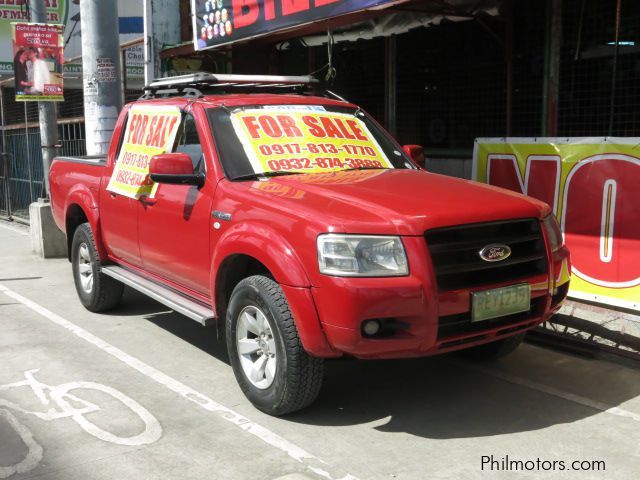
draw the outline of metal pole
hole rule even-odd
[[[121,65],[122,87],[122,99],[123,105],[126,104],[127,78],[127,71],[126,62],[127,58],[126,55],[127,49],[123,48],[121,50]]]
[[[152,0],[144,0],[143,10],[144,24],[144,69],[145,85],[149,85],[156,77],[155,69],[156,71],[155,52],[153,41],[153,9]]]
[[[23,102],[24,110],[24,116],[25,138],[26,152],[28,172],[29,185],[30,199],[30,203],[36,200],[33,193],[33,181],[32,176],[31,155],[29,141],[28,118],[27,102]]]
[[[505,10],[504,15],[506,19],[505,46],[506,82],[506,97],[505,136],[510,137],[512,133],[512,121],[513,99],[513,35],[514,31],[513,26],[513,5],[512,0],[506,0],[503,5]]]
[[[614,55],[612,69],[612,76],[610,100],[609,124],[608,135],[612,137],[614,124],[615,106],[617,75],[617,71],[619,52],[619,40],[621,16],[621,0],[617,0],[616,9],[615,45]]]
[[[50,193],[49,182],[49,172],[51,163],[57,154],[58,135],[57,120],[57,104],[54,102],[38,102],[42,155],[45,195],[47,199]],[[35,23],[47,23],[47,14],[45,0],[30,0],[31,17],[31,21]]]
[[[6,133],[5,129],[4,100],[4,90],[2,86],[0,86],[0,119],[2,126],[2,153],[4,164],[5,198],[6,202],[7,216],[10,221],[12,218],[11,205],[10,186],[9,155],[6,151]]]
[[[548,0],[547,5],[547,29],[545,37],[545,73],[543,91],[543,115],[542,136],[556,136],[558,132],[558,113],[560,70],[560,58],[562,38],[562,0]]]
[[[397,130],[396,105],[397,105],[397,52],[396,35],[385,37],[385,51],[386,75],[385,82],[386,90],[385,95],[386,103],[385,101],[386,125],[387,129],[392,136],[396,136]]]
[[[99,155],[107,153],[118,116],[122,106],[122,90],[117,1],[83,0],[80,4],[83,62],[84,102],[87,155]]]
[[[166,45],[177,45],[181,42],[180,7],[180,0],[144,0],[144,31],[145,53],[145,83],[149,84],[156,78],[162,76],[160,52]]]

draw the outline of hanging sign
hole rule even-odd
[[[13,33],[14,74],[15,82],[16,101],[63,101],[63,75],[62,71],[64,46],[64,26],[53,24],[19,23],[12,23]]]
[[[640,174],[640,154],[637,149],[640,138],[529,138],[477,139],[475,146],[473,179],[526,194],[546,202],[551,206],[562,227],[566,243],[571,252],[572,276],[569,295],[573,297],[640,311],[640,190],[637,185]]]
[[[181,120],[181,113],[178,107],[133,105],[130,109],[122,147],[118,156],[107,190],[111,192],[132,198],[138,199],[142,196],[153,198],[159,185],[149,179],[149,166],[152,157],[170,151],[174,144]]]
[[[192,0],[194,43],[195,51],[227,44],[238,40],[252,38],[319,21],[347,14],[402,2],[397,0]]]

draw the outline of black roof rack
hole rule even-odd
[[[226,74],[215,74],[203,72],[193,74],[156,79],[144,88],[145,94],[139,99],[164,98],[174,96],[183,96],[187,98],[198,98],[203,96],[202,90],[213,90],[217,92],[224,93],[231,91],[250,91],[259,92],[272,91],[283,92],[281,91],[324,93],[326,90],[321,89],[319,80],[311,76],[246,75]],[[335,98],[342,99],[330,91],[326,92]]]

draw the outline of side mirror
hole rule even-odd
[[[425,163],[426,161],[424,153],[424,148],[419,145],[403,145],[403,150],[416,164],[422,168],[425,168]]]
[[[179,152],[181,153],[168,153],[152,156],[149,168],[149,176],[152,181],[165,184],[194,185],[200,187],[204,185],[205,175],[202,173],[195,173],[192,161],[188,154]]]

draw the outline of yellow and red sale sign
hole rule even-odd
[[[567,244],[571,251],[573,269],[570,296],[640,311],[640,189],[638,185],[640,178],[640,138],[536,138],[477,139],[474,151],[473,179],[526,194],[544,201],[550,205],[561,224]]]
[[[181,121],[181,113],[178,107],[162,106],[141,106],[134,106],[130,109],[122,147],[118,156],[107,190],[125,196],[136,199],[145,196],[152,198],[155,194],[158,185],[149,179],[149,167],[151,159],[154,155],[165,153],[172,149]]]
[[[282,171],[311,172],[325,172],[365,167],[393,168],[375,139],[363,122],[352,114],[337,113],[324,111],[324,107],[310,106],[283,106],[267,108],[240,110],[230,116],[235,131],[253,168],[255,173]]]

